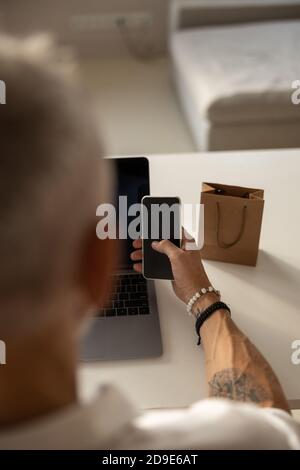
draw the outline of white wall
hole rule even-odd
[[[137,11],[150,11],[153,15],[154,21],[153,26],[149,32],[149,39],[159,51],[164,51],[166,42],[166,31],[168,0],[45,0],[0,0],[0,17],[5,30],[12,33],[28,33],[45,30],[54,31],[63,42],[75,44],[81,54],[103,56],[124,54],[125,48],[117,31],[105,31],[89,33],[75,33],[70,24],[70,16],[82,13],[97,13]],[[135,38],[140,39],[139,32],[133,32]]]

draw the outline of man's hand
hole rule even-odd
[[[184,302],[187,303],[191,297],[203,287],[209,287],[210,283],[203,266],[199,250],[192,250],[186,251],[184,247],[187,240],[183,240],[183,247],[179,248],[168,240],[164,240],[159,242],[153,242],[152,248],[157,251],[168,256],[171,263],[174,277],[173,285],[174,291],[178,298]],[[131,254],[131,258],[135,263],[133,267],[138,273],[142,272],[142,261],[143,257],[141,240],[134,240],[133,245],[136,251]]]

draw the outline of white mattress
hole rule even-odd
[[[214,123],[273,122],[280,122],[292,120],[300,120],[300,106],[293,105],[291,99],[292,91],[292,82],[300,78],[300,21],[281,21],[277,22],[254,23],[245,25],[189,29],[176,32],[171,36],[171,54],[175,68],[179,73],[198,113],[203,117]]]

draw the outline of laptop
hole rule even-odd
[[[100,310],[96,314],[92,320],[90,328],[83,342],[81,354],[81,360],[86,361],[116,360],[155,357],[162,355],[162,347],[160,327],[154,282],[146,279],[140,274],[136,273],[133,269],[129,254],[133,251],[131,239],[119,240],[122,245],[122,254],[117,271],[113,276],[113,285],[107,304]],[[133,158],[115,158],[111,160],[115,165],[117,180],[117,196],[127,196],[128,207],[132,204],[140,203],[143,197],[150,194],[149,171],[149,161],[143,157]],[[120,224],[125,223],[126,229],[132,218],[124,217],[122,212],[122,217],[118,217]]]

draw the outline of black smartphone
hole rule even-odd
[[[180,248],[181,242],[181,221],[180,223],[181,210],[180,199],[177,197],[157,197],[145,196],[142,200],[142,239],[143,261],[143,274],[146,279],[160,279],[173,280],[173,275],[170,261],[168,257],[164,254],[159,253],[152,248],[152,242],[167,239]]]

